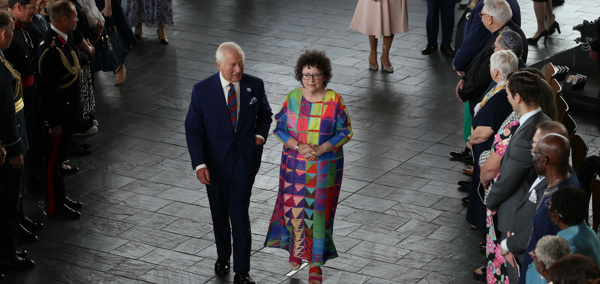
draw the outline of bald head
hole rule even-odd
[[[547,163],[547,167],[552,168],[558,169],[562,169],[566,170],[568,168],[569,160],[569,156],[570,144],[568,140],[565,136],[559,134],[551,133],[544,136],[538,142],[536,149],[537,152],[544,156],[548,159]]]

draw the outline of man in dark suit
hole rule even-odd
[[[526,253],[526,249],[528,245],[533,227],[534,216],[539,204],[542,200],[547,184],[547,180],[545,177],[545,172],[534,166],[538,177],[531,186],[528,192],[520,202],[515,209],[514,218],[515,220],[510,228],[511,236],[502,241],[503,253],[512,253],[519,264],[523,264],[524,257],[529,257]],[[561,123],[553,121],[542,121],[536,125],[537,129],[531,141],[531,152],[533,153],[538,141],[548,134],[552,133],[561,135],[568,136],[567,130]],[[522,266],[523,275],[527,268]]]
[[[9,14],[4,11],[0,11],[0,182],[0,266],[15,269],[25,269],[33,266],[34,262],[25,258],[24,251],[16,252],[15,238],[17,234],[18,223],[17,210],[21,177],[20,172],[23,165],[23,155],[27,150],[27,142],[21,138],[25,133],[21,78],[19,74],[7,60],[2,51],[7,49],[11,43],[15,26]]]
[[[544,114],[539,106],[539,97],[542,92],[541,88],[542,82],[540,76],[524,71],[512,73],[508,78],[507,91],[508,99],[514,110],[520,114],[519,127],[512,137],[501,162],[500,175],[486,199],[486,205],[493,212],[497,212],[497,228],[501,233],[501,238],[505,240],[515,221],[515,213],[522,200],[527,197],[530,189],[537,176],[532,163],[530,142],[536,130],[536,125],[542,121],[550,121],[549,117]]]
[[[234,283],[254,283],[249,275],[250,265],[251,241],[250,221],[248,212],[252,187],[261,162],[262,151],[272,120],[272,112],[265,93],[263,80],[243,73],[245,57],[242,49],[234,42],[225,42],[219,46],[216,53],[218,72],[196,84],[193,89],[191,101],[185,124],[187,143],[191,158],[198,180],[207,187],[218,257],[215,266],[215,271],[218,276],[223,276],[230,271],[231,239],[233,235]]]
[[[80,218],[80,213],[76,210],[82,207],[81,203],[72,200],[66,196],[64,176],[61,170],[62,163],[66,158],[68,147],[73,131],[81,121],[80,104],[79,98],[80,92],[80,74],[81,70],[75,48],[68,41],[68,33],[75,30],[77,22],[77,13],[73,4],[69,2],[58,2],[50,9],[51,28],[46,33],[38,49],[39,71],[39,85],[42,102],[42,111],[49,136],[47,140],[47,152],[45,160],[48,194],[48,215],[59,215],[69,218]]]

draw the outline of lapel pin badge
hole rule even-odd
[[[249,104],[251,105],[255,103],[257,101],[256,97],[252,97]]]
[[[251,92],[251,88],[249,87],[247,88],[246,89],[247,92]]]

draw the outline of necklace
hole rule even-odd
[[[559,181],[561,182],[567,178],[569,177],[569,173],[567,173],[567,174],[557,179],[553,182],[550,184],[548,184],[547,188],[551,188],[556,186],[559,182]]]

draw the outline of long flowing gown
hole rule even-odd
[[[337,253],[333,240],[333,230],[334,218],[341,186],[343,170],[343,152],[342,147],[353,135],[349,116],[341,96],[332,90],[327,90],[322,102],[309,102],[303,97],[301,88],[288,93],[280,111],[275,116],[277,124],[273,134],[284,144],[281,162],[279,184],[279,191],[264,246],[285,249],[293,256],[304,259],[315,265],[322,265],[329,259],[337,257]],[[333,151],[325,153],[314,160],[307,160],[295,150],[284,145],[292,137],[303,143],[317,146],[329,141],[333,147]]]

